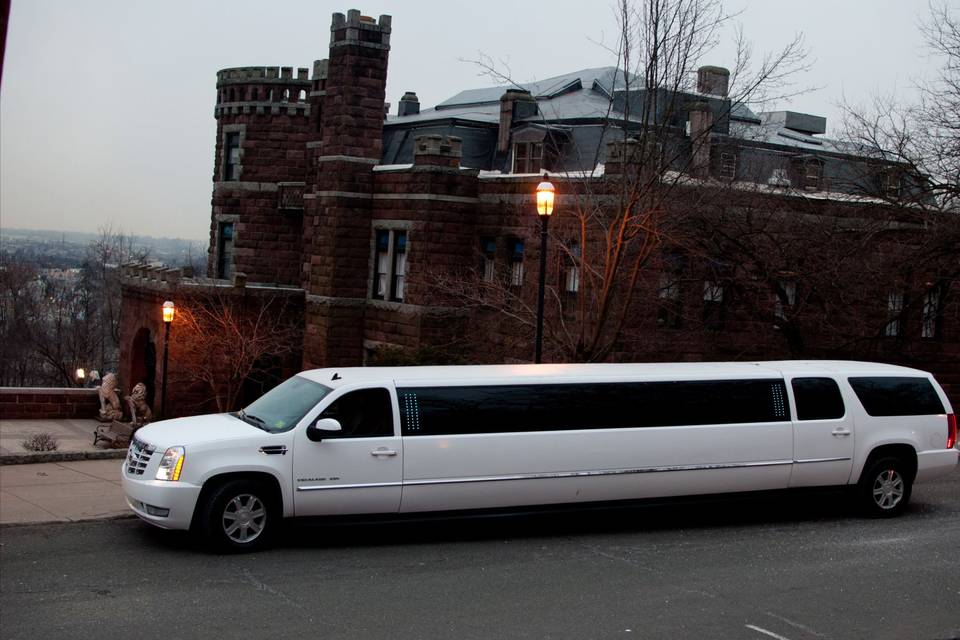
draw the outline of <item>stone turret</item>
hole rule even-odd
[[[362,360],[363,307],[340,302],[366,298],[368,291],[368,262],[374,183],[373,168],[381,158],[387,71],[392,21],[391,16],[383,15],[377,20],[363,15],[356,9],[345,14],[335,13],[332,18],[329,54],[320,102],[319,134],[311,145],[314,168],[306,188],[303,236],[306,248],[303,265],[303,286],[308,291],[307,324],[311,329],[304,338],[304,367],[316,363],[330,366]],[[337,336],[325,329],[335,324],[341,327]]]
[[[302,203],[290,203],[291,195],[301,193],[307,167],[305,146],[309,136],[311,111],[309,96],[311,85],[306,68],[264,67],[225,68],[217,73],[217,99],[213,114],[217,121],[217,137],[213,179],[214,183],[208,259],[208,276],[228,280],[237,272],[245,272],[252,281],[299,285],[301,256],[297,241],[302,229]]]

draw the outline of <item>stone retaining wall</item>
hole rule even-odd
[[[0,419],[67,419],[71,418],[90,419],[96,418],[100,407],[97,389],[61,388],[30,388],[0,387]]]

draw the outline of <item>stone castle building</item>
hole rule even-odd
[[[789,357],[855,357],[906,363],[935,371],[959,401],[960,316],[955,289],[956,264],[931,262],[904,268],[904,247],[922,246],[924,225],[906,220],[890,200],[911,194],[916,184],[896,167],[825,138],[825,118],[790,111],[755,113],[728,96],[729,73],[724,68],[702,67],[691,91],[663,97],[673,107],[642,116],[650,92],[629,86],[615,68],[587,69],[516,88],[465,90],[430,109],[421,109],[416,93],[406,92],[393,115],[384,103],[392,21],[390,15],[374,20],[357,11],[333,15],[328,57],[311,68],[241,67],[218,72],[214,116],[217,122],[207,274],[129,265],[124,267],[121,375],[125,388],[144,380],[157,408],[164,336],[159,307],[168,298],[182,308],[211,296],[250,312],[278,313],[289,329],[277,354],[261,353],[235,404],[250,399],[277,380],[307,367],[355,366],[375,361],[532,361],[532,330],[524,311],[536,300],[538,220],[533,207],[535,187],[545,170],[559,192],[549,248],[546,362],[570,358],[551,338],[570,322],[589,265],[580,263],[576,222],[564,213],[588,202],[609,203],[640,158],[677,167],[684,179],[665,209],[672,212],[704,207],[702,193],[723,190],[711,210],[776,211],[787,229],[795,220],[830,219],[830,225],[863,239],[870,221],[885,220],[868,254],[878,258],[855,261],[846,287],[856,316],[833,311],[825,301],[825,286],[815,287],[804,279],[820,277],[826,266],[796,268],[791,262],[754,256],[740,245],[752,224],[736,217],[739,232],[717,220],[689,219],[673,231],[686,230],[688,241],[666,242],[647,259],[632,303],[623,307],[625,325],[604,360],[775,359]],[[170,342],[168,415],[213,409],[202,383],[186,373],[187,347]],[[781,251],[802,267],[804,255],[837,251],[836,261],[861,242],[838,240],[839,230],[811,251]],[[470,288],[502,289],[497,305],[480,303]],[[637,132],[653,121],[659,134],[655,144],[637,143]],[[188,331],[175,320],[172,333]]]

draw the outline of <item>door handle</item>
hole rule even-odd
[[[840,437],[845,437],[851,435],[851,431],[849,429],[840,427],[833,430],[832,435]]]
[[[397,450],[387,449],[377,449],[372,451],[371,450],[371,455],[376,456],[397,456]]]

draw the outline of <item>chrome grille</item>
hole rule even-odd
[[[126,470],[129,475],[142,475],[144,472],[155,450],[154,448],[135,437],[134,436],[129,447],[126,465]]]

